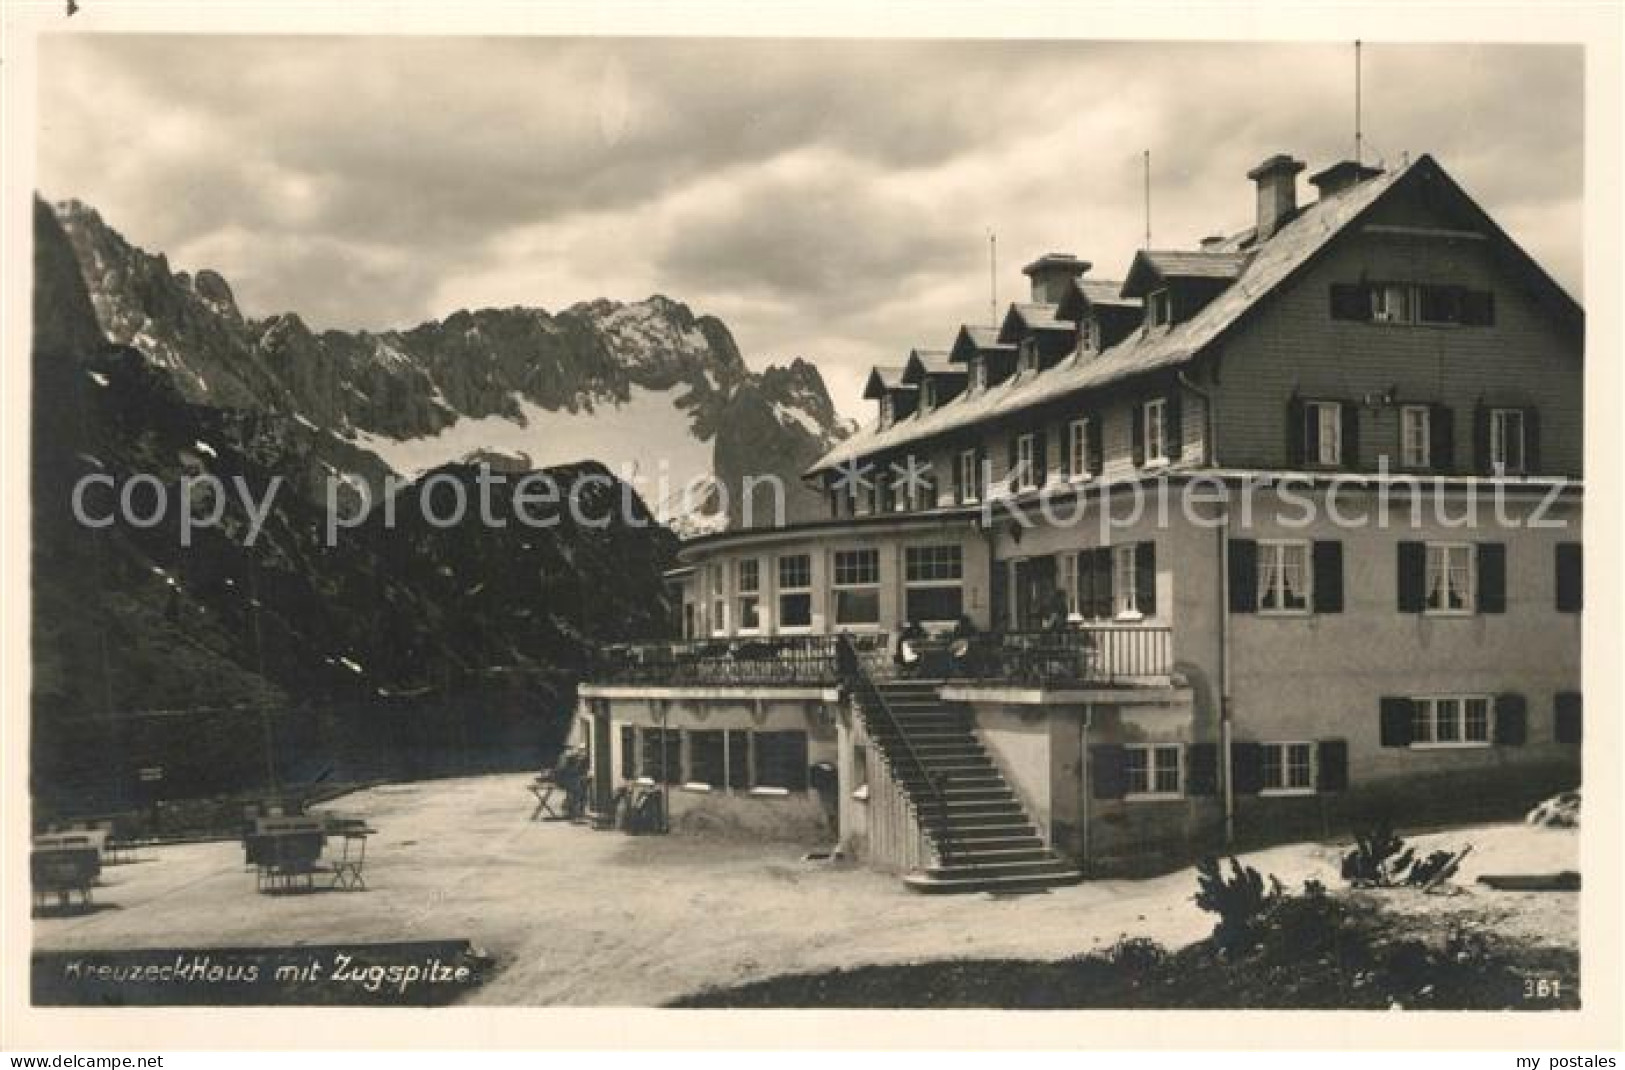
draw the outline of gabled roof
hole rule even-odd
[[[1051,304],[1018,302],[1011,305],[998,334],[999,341],[1008,344],[1016,342],[1030,333],[1045,330],[1058,330],[1069,331],[1075,329],[1075,324],[1057,319],[1055,315],[1058,305]]]
[[[1305,269],[1333,239],[1363,218],[1374,205],[1398,185],[1435,180],[1473,216],[1475,225],[1487,232],[1494,248],[1527,273],[1558,316],[1578,327],[1583,324],[1583,311],[1561,287],[1457,186],[1430,156],[1422,155],[1410,164],[1315,201],[1251,251],[1235,280],[1191,317],[1164,330],[1134,332],[1097,356],[1070,356],[1042,374],[1013,378],[879,431],[872,422],[837,445],[808,470],[811,474],[848,461],[1031,409],[1116,382],[1186,364],[1248,317],[1266,298]],[[1246,231],[1233,240],[1246,241]]]
[[[1128,298],[1121,295],[1123,283],[1115,280],[1093,279],[1076,279],[1067,289],[1057,307],[1055,315],[1057,319],[1075,322],[1084,314],[1088,307],[1101,305],[1131,308],[1140,308],[1141,302],[1136,298]]]
[[[951,362],[947,351],[915,349],[911,353],[902,376],[902,382],[910,384],[921,384],[927,375],[943,377],[965,378],[968,373],[966,369]]]
[[[900,366],[875,366],[872,370],[865,387],[863,398],[871,400],[877,399],[886,393],[902,390],[911,390],[916,389],[903,381],[904,368]]]
[[[961,326],[949,351],[949,361],[956,364],[965,363],[974,355],[979,352],[1013,353],[1015,347],[998,341],[998,329],[994,327],[965,324]]]
[[[1135,256],[1121,291],[1124,297],[1142,297],[1160,288],[1170,279],[1201,279],[1232,280],[1240,275],[1246,263],[1246,254],[1233,251],[1211,250],[1140,250]]]

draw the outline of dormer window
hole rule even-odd
[[[1019,354],[1019,363],[1020,369],[1023,373],[1036,372],[1039,367],[1038,349],[1035,338],[1027,338],[1020,343]]]
[[[923,383],[921,389],[921,412],[928,412],[937,405],[937,384],[935,380],[927,378]]]
[[[1099,351],[1100,345],[1100,330],[1098,321],[1093,315],[1083,317],[1079,324],[1079,353],[1094,353]]]
[[[1155,327],[1169,325],[1172,321],[1172,306],[1170,290],[1165,288],[1150,293],[1146,299],[1146,313],[1148,326]]]
[[[888,427],[893,423],[895,414],[894,399],[889,393],[880,398],[880,424],[882,428]]]
[[[972,357],[969,361],[972,381],[975,389],[985,389],[987,385],[987,364],[981,357]]]

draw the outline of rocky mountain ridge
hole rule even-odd
[[[111,341],[135,347],[170,374],[182,397],[193,403],[266,410],[332,432],[368,451],[404,477],[475,454],[507,456],[528,467],[595,460],[621,475],[667,478],[666,489],[639,488],[665,518],[692,529],[740,523],[740,488],[745,477],[776,476],[786,488],[786,521],[817,516],[821,502],[798,478],[808,464],[852,429],[836,412],[816,366],[802,358],[758,373],[749,369],[725,324],[662,295],[631,303],[597,299],[554,312],[525,307],[463,311],[409,328],[382,332],[314,330],[292,311],[256,319],[241,312],[229,282],[214,270],[176,271],[167,260],[128,242],[91,207],[69,200],[54,208],[79,262],[98,321]],[[697,487],[682,510],[664,508],[678,486]]]

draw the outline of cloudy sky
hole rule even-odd
[[[251,315],[294,309],[315,327],[400,328],[465,307],[522,304],[554,309],[599,296],[633,301],[658,291],[725,320],[753,366],[804,355],[820,364],[840,406],[853,414],[863,369],[919,345],[944,346],[957,323],[988,319],[988,232],[998,233],[1000,302],[1025,295],[1020,265],[1046,250],[1073,252],[1095,263],[1094,275],[1120,279],[1143,231],[1141,151],[1152,151],[1153,244],[1180,247],[1251,221],[1250,165],[1279,150],[1319,167],[1353,153],[1352,46],[1061,42],[887,42],[328,37],[74,36],[42,41],[39,188],[48,199],[85,199],[133,242],[168,255],[176,269],[217,268]],[[1581,297],[1583,55],[1562,46],[1367,45],[1363,72],[1368,159],[1431,153],[1572,292]]]

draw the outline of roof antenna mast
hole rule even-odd
[[[996,328],[998,324],[997,277],[997,259],[996,232],[989,228],[988,234],[989,240],[990,266],[990,326]]]
[[[1143,171],[1145,228],[1143,249],[1150,250],[1151,244],[1151,156],[1149,149],[1145,149],[1143,155]]]
[[[1355,162],[1357,166],[1363,164],[1362,103],[1362,42],[1356,38],[1355,45]]]

